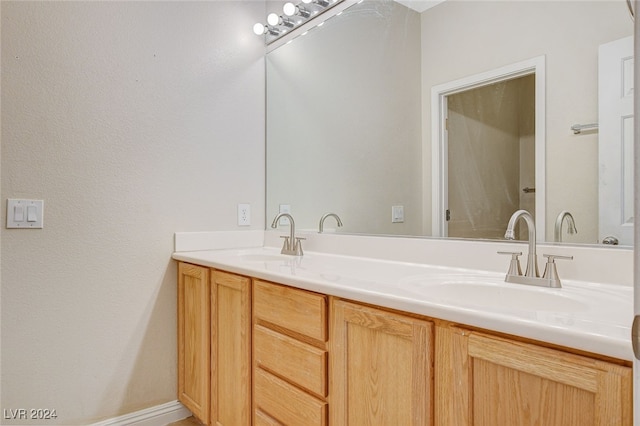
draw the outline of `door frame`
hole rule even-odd
[[[634,223],[640,223],[640,155],[637,154],[640,152],[640,119],[635,119],[634,125]],[[632,346],[634,350],[633,370],[634,374],[633,387],[633,410],[634,426],[640,426],[640,351],[636,351],[640,345],[640,338],[632,334]],[[634,284],[634,315],[637,319],[640,314],[640,226],[635,226],[633,231],[634,237],[633,254],[634,276],[633,280]],[[640,17],[637,16],[640,9],[640,0],[633,0],[633,8],[636,12],[634,22],[634,88],[640,88]],[[634,111],[640,111],[640,90],[634,90]],[[634,330],[633,323],[630,328]]]
[[[544,55],[445,83],[432,87],[431,94],[432,160],[432,236],[446,237],[448,232],[445,213],[448,202],[448,184],[446,174],[448,169],[446,124],[447,106],[447,97],[453,94],[491,84],[532,74],[535,76],[535,212],[537,235],[537,241],[546,241],[545,215],[546,201],[545,143],[546,139],[545,110],[546,100],[545,57]]]

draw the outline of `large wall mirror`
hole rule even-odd
[[[267,224],[279,211],[290,210],[298,229],[317,231],[320,217],[329,211],[339,215],[344,225],[337,232],[380,235],[437,236],[489,239],[502,238],[510,215],[522,207],[535,214],[540,240],[601,245],[605,236],[616,236],[622,246],[630,244],[633,210],[629,211],[632,127],[633,109],[622,111],[615,105],[627,105],[633,89],[632,48],[633,25],[625,1],[424,1],[364,0],[267,54]],[[556,219],[563,212],[570,212],[578,233],[569,233],[568,218],[564,221],[561,236],[554,235]],[[325,224],[325,230],[336,227],[332,219]],[[268,8],[283,7],[276,1],[270,1]],[[614,222],[613,228],[606,228],[606,218]],[[575,125],[585,126],[578,131],[570,129]]]

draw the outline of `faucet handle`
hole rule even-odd
[[[543,257],[548,258],[548,263],[554,263],[555,259],[568,260],[573,260],[573,256],[555,255],[553,255],[543,254]]]
[[[573,256],[551,255],[544,254],[543,256],[547,258],[548,260],[546,264],[545,269],[542,277],[558,284],[551,287],[560,287],[560,279],[557,270],[555,261],[556,259],[567,260],[573,260]]]
[[[306,238],[302,237],[295,237],[295,240],[293,249],[296,253],[296,255],[301,256],[303,255],[302,243],[301,242],[302,240],[306,240]]]
[[[510,263],[509,269],[506,275],[514,275],[521,276],[522,274],[520,265],[519,258],[522,254],[522,252],[507,252],[499,251],[496,253],[503,255],[511,255],[512,257]]]
[[[286,251],[290,251],[291,249],[291,243],[289,237],[290,236],[281,236],[279,237],[284,239],[283,247],[281,253],[285,254],[283,253]]]

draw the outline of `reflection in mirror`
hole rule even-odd
[[[447,160],[445,164],[447,171],[442,173],[447,177],[447,219],[444,224],[450,237],[495,239],[502,239],[506,225],[514,211],[523,209],[535,214],[535,196],[534,111],[535,100],[534,75],[528,75],[449,95],[447,99]]]
[[[562,242],[598,244],[603,237],[599,233],[599,131],[571,132],[573,124],[598,122],[598,47],[633,34],[633,26],[623,2],[566,2],[548,1],[526,2],[445,1],[420,13],[392,0],[366,0],[327,20],[324,25],[267,54],[267,222],[278,213],[281,205],[288,205],[299,229],[317,230],[319,218],[329,210],[339,215],[344,225],[338,232],[422,236],[434,236],[432,212],[432,87],[541,56],[545,58],[546,92],[543,171],[546,184],[543,239],[553,241],[556,218],[563,210],[571,212],[580,233],[569,234],[565,226]],[[480,182],[472,178],[452,186],[449,199],[456,198],[456,211],[473,212],[480,209],[483,220],[469,219],[455,235],[470,238],[502,238],[509,214],[535,200],[534,184],[530,182],[533,154],[525,149],[498,149],[518,156],[516,169],[508,179],[497,166],[484,164],[488,181],[483,184],[501,194],[513,206],[499,207],[477,188]],[[468,145],[449,170],[458,177],[470,172],[469,161],[492,157],[470,130],[472,126],[462,125]],[[517,106],[510,124],[524,125],[518,132],[527,133],[526,124],[531,118],[526,106]],[[452,207],[449,234],[456,218]],[[475,110],[476,115],[486,115],[487,111]]]

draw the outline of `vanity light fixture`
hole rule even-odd
[[[267,16],[267,21],[270,26],[275,27],[279,26],[281,25],[289,28],[293,28],[296,24],[294,22],[288,19],[284,18],[276,13],[272,13]]]
[[[283,7],[283,13],[287,16],[291,17],[292,16],[300,16],[303,18],[309,18],[311,14],[309,11],[304,8],[294,4],[290,2],[286,2]]]
[[[314,3],[322,7],[326,7],[329,5],[329,1],[325,0],[301,0],[303,3],[308,4]]]
[[[253,32],[257,35],[262,35],[269,34],[273,36],[278,36],[282,33],[279,29],[269,25],[265,25],[261,23],[256,23],[253,27]]]
[[[254,25],[253,30],[256,35],[265,36],[265,42],[269,44],[298,27],[308,22],[315,17],[336,5],[345,0],[300,0],[302,3],[295,4],[291,2],[285,3],[282,10],[284,17],[277,13],[270,13],[267,17],[267,24],[258,23]]]

